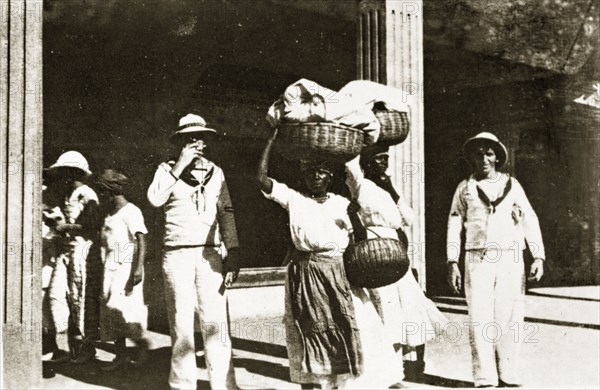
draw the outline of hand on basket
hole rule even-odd
[[[352,200],[349,204],[347,208],[347,211],[349,215],[353,215],[358,213],[361,208],[361,207],[357,202],[356,200]]]
[[[349,203],[347,208],[347,212],[352,226],[353,232],[353,236],[354,242],[358,242],[367,239],[367,234],[365,229],[358,215],[358,212],[361,208],[359,204],[354,200]]]

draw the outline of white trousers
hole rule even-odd
[[[63,258],[58,258],[53,269],[47,292],[48,300],[48,311],[51,328],[56,330],[57,333],[66,333],[68,327],[70,311],[70,308],[67,302],[68,288],[67,266],[66,265]]]
[[[66,332],[68,327],[70,335],[77,335],[86,336],[85,321],[85,309],[87,273],[87,260],[90,248],[92,244],[80,237],[76,237],[73,243],[57,257],[52,273],[49,284],[48,291],[50,302],[50,308],[57,333]]]
[[[196,306],[198,307],[210,385],[213,390],[222,389],[237,389],[233,370],[232,351],[227,314],[227,301],[225,290],[221,288],[223,282],[222,271],[222,258],[218,248],[210,247],[194,247],[191,248],[166,249],[163,264],[165,296],[172,342],[172,352],[169,384],[172,389],[196,389],[197,371],[194,338],[194,323]]]
[[[467,252],[465,262],[465,289],[470,318],[469,331],[472,354],[474,386],[496,385],[498,380],[512,384],[520,384],[519,365],[520,346],[524,336],[524,299],[525,281],[523,252],[516,250],[488,250],[483,257],[475,252]]]

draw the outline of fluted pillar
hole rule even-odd
[[[1,204],[2,280],[3,372],[1,389],[21,389],[37,387],[42,377],[41,371],[41,218],[40,213],[41,193],[42,139],[42,21],[43,1],[11,1],[0,1],[0,66],[1,76],[0,93],[1,173],[2,189]]]
[[[411,105],[411,131],[405,142],[390,149],[390,166],[394,184],[400,189],[416,213],[416,219],[409,232],[409,238],[412,242],[411,246],[413,265],[419,271],[421,287],[425,288],[425,244],[424,157],[423,78],[423,0],[361,0],[359,6],[357,44],[357,78],[375,81],[400,89],[404,92],[402,97]]]

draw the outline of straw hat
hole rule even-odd
[[[505,165],[507,161],[508,155],[507,149],[499,140],[494,134],[487,132],[481,132],[475,136],[468,139],[463,145],[463,155],[468,156],[476,146],[482,143],[490,144],[495,153],[497,157],[497,161],[496,168],[500,168]]]
[[[201,116],[193,114],[188,114],[179,120],[179,125],[177,131],[171,135],[170,139],[173,140],[183,136],[186,136],[192,133],[198,133],[207,132],[212,134],[216,134],[216,130],[206,127],[206,122]]]
[[[59,156],[56,162],[47,169],[50,172],[63,168],[77,169],[83,172],[87,177],[93,173],[89,169],[89,165],[87,161],[84,156],[80,153],[76,151],[67,151]]]

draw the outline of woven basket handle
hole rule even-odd
[[[349,205],[347,210],[353,229],[354,241],[357,242],[363,241],[367,239],[367,229],[363,225],[356,211],[353,211]]]
[[[381,238],[381,236],[373,230],[368,228],[366,228],[366,231],[368,231],[374,234],[379,238]]]

